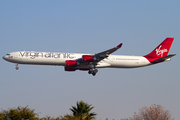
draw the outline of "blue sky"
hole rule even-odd
[[[56,0],[52,1],[44,0],[34,1],[36,0],[28,1],[19,0],[15,1],[0,1],[0,55],[3,56],[9,52],[26,50],[27,51],[63,52],[76,53],[98,53],[113,47],[122,42],[123,44],[122,48],[112,54],[121,55],[145,55],[150,52],[167,37],[173,37],[175,38],[171,48],[170,53],[177,54],[171,61],[143,68],[129,69],[99,69],[98,74],[94,77],[83,71],[69,72],[65,72],[63,67],[51,66],[19,65],[20,69],[16,72],[14,63],[9,63],[0,58],[0,94],[1,98],[0,103],[0,108],[6,109],[10,107],[24,106],[28,105],[43,117],[47,115],[54,117],[66,114],[70,114],[69,108],[78,101],[82,100],[94,106],[93,112],[97,113],[97,120],[103,120],[106,118],[118,120],[118,119],[131,117],[141,107],[156,104],[164,106],[166,109],[171,111],[172,115],[175,119],[179,119],[180,97],[179,93],[180,89],[179,59],[180,29],[180,14],[179,1],[170,1],[166,0],[162,1],[145,1],[141,0],[135,1],[131,0],[117,1],[100,0],[82,1],[62,1]]]

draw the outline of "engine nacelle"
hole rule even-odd
[[[76,67],[80,64],[75,60],[66,60],[66,66],[69,67]]]
[[[64,70],[67,71],[76,71],[76,68],[72,67],[66,67],[65,65]]]
[[[83,61],[88,62],[93,62],[97,60],[95,56],[93,55],[83,55],[82,58]]]
[[[88,68],[79,68],[79,70],[84,71],[88,71],[90,69]]]

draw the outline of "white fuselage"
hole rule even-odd
[[[14,52],[10,53],[3,57],[4,60],[14,63],[21,64],[25,64],[44,65],[53,65],[62,66],[66,66],[66,60],[76,60],[82,58],[82,55],[93,55],[91,54],[85,54],[67,53],[61,53],[47,52],[43,52],[25,51],[21,51],[17,52]],[[107,67],[112,68],[132,68],[146,66],[151,64],[145,57],[141,56],[132,56],[114,55],[108,55],[110,56],[98,62],[98,64],[94,67],[99,68],[103,68]],[[89,66],[81,64],[83,65],[78,66],[78,68],[86,68]]]
[[[174,39],[175,38],[167,38],[150,53],[144,56],[134,56],[114,55],[110,55],[117,50],[122,47],[122,43],[121,43],[115,47],[96,54],[79,54],[74,53],[46,52],[23,51],[9,53],[4,56],[3,59],[10,62],[15,63],[16,63],[16,65],[15,69],[17,70],[19,69],[18,64],[22,64],[43,65],[49,65],[64,66],[64,70],[67,71],[74,71],[79,70],[88,71],[88,73],[93,75],[94,77],[98,71],[97,68],[133,68],[146,66],[166,61],[169,61],[171,57],[175,56],[177,54],[174,54],[168,55],[169,50]]]

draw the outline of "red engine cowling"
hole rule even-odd
[[[82,58],[83,61],[87,62],[91,62],[96,61],[96,59],[94,55],[83,55]]]
[[[75,60],[66,60],[66,66],[69,67],[77,67],[78,65],[77,61]]]
[[[72,67],[66,67],[65,65],[64,70],[67,71],[76,71],[76,68]]]

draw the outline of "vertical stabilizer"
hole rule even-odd
[[[157,59],[163,57],[167,56],[171,46],[172,42],[173,42],[174,38],[166,38],[160,45],[155,48],[152,52],[147,55],[143,56],[147,59],[151,62],[152,62]]]

